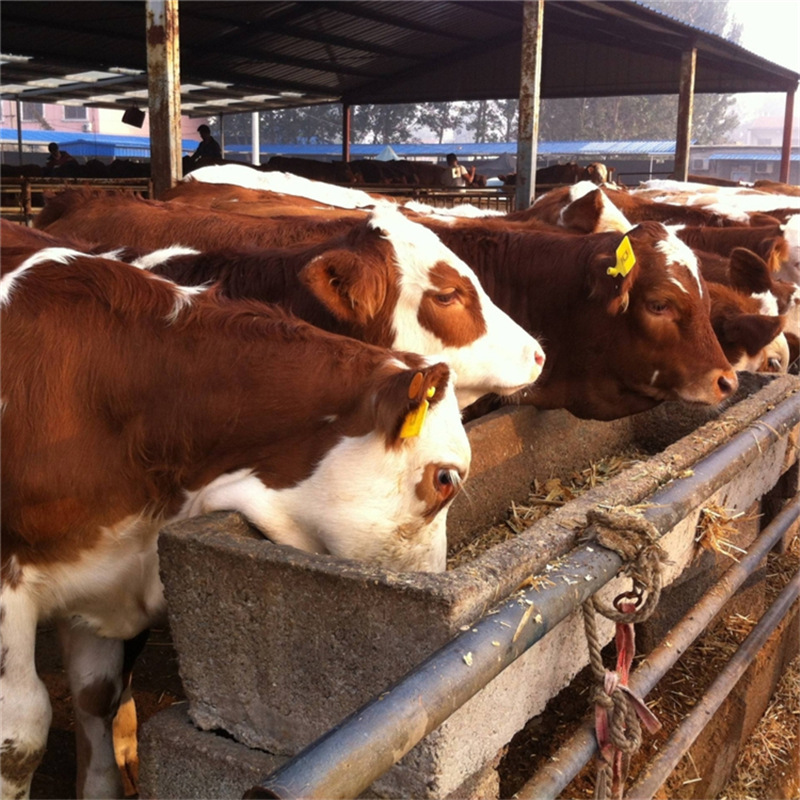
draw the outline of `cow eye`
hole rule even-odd
[[[461,481],[461,474],[454,468],[440,468],[436,470],[434,479],[437,492],[443,499],[448,499],[457,493],[460,487]]]
[[[451,290],[445,291],[434,295],[434,299],[439,305],[446,306],[454,304],[458,299],[458,292],[455,288]]]
[[[669,310],[669,305],[667,302],[660,300],[652,300],[647,302],[647,310],[654,315],[665,315]]]

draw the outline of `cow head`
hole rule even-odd
[[[471,455],[446,363],[429,364],[417,355],[399,355],[375,374],[371,387],[346,417],[330,422],[346,433],[321,459],[313,473],[297,485],[284,489],[260,491],[265,500],[263,514],[248,509],[248,517],[274,541],[312,552],[327,553],[397,570],[444,571],[446,563],[446,511],[468,473]],[[243,480],[256,481],[256,476],[244,475]],[[204,511],[208,510],[209,496],[206,492]],[[218,507],[226,507],[224,501],[217,500]],[[417,365],[410,370],[407,361]],[[222,490],[230,492],[229,483]]]
[[[606,244],[594,255],[594,265],[589,277],[591,296],[605,308],[609,322],[600,322],[593,346],[605,352],[604,365],[622,395],[633,394],[643,398],[642,408],[659,401],[676,399],[713,405],[730,396],[737,387],[737,379],[721,348],[712,328],[709,315],[710,303],[708,290],[699,272],[696,258],[690,249],[658,223],[641,223],[624,237],[614,236],[604,237]],[[609,418],[613,418],[614,410],[609,408]]]
[[[395,207],[384,207],[371,214],[367,235],[373,237],[372,252],[380,255],[368,256],[363,247],[351,251],[333,250],[324,252],[308,264],[300,277],[334,315],[358,327],[367,341],[397,349],[429,355],[441,354],[453,368],[458,380],[456,389],[460,405],[464,407],[485,393],[509,394],[537,380],[544,362],[544,354],[536,340],[491,301],[473,271],[438,239],[435,233],[405,217]],[[380,258],[389,268],[366,267],[365,258]]]

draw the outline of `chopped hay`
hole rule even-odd
[[[732,543],[729,537],[735,534],[737,530],[736,522],[745,521],[751,521],[757,517],[744,517],[744,512],[736,513],[712,503],[702,508],[698,524],[698,533],[695,539],[704,548],[724,555],[738,562],[738,555],[747,552]]]
[[[512,501],[505,520],[491,527],[481,535],[467,543],[448,556],[447,570],[463,566],[494,547],[519,535],[536,522],[590,489],[603,484],[633,465],[647,459],[647,455],[639,451],[632,451],[617,455],[612,455],[590,464],[584,469],[563,478],[553,477],[543,481],[534,478],[528,497],[520,502]]]
[[[800,797],[800,657],[796,657],[787,669],[766,712],[741,752],[731,779],[718,800],[764,800],[781,797]],[[721,616],[692,644],[646,698],[647,706],[658,716],[662,729],[653,735],[644,735],[641,748],[633,757],[627,786],[631,786],[637,775],[661,749],[716,677],[758,621],[757,616],[721,612]],[[544,714],[531,720],[512,742],[500,769],[502,797],[510,797],[522,787],[544,763],[550,760],[589,710],[589,687],[594,682],[587,667],[576,678],[572,684],[551,700]],[[767,605],[771,603],[800,567],[800,535],[796,535],[785,554],[769,554],[764,581]],[[689,751],[656,796],[676,800],[695,797],[696,786],[703,778]],[[561,793],[560,798],[592,798],[594,791],[595,770],[593,759]],[[605,659],[613,658],[611,643],[604,652]]]

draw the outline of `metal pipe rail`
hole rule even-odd
[[[623,562],[617,554],[596,545],[575,548],[547,574],[553,585],[520,591],[432,655],[393,686],[373,699],[243,795],[247,798],[355,798],[463,704],[616,575]],[[663,536],[708,496],[718,490],[800,422],[800,395],[791,395],[739,434],[694,465],[692,476],[679,478],[653,494],[643,514]]]
[[[672,735],[667,743],[639,777],[626,795],[629,800],[650,800],[668,777],[719,708],[773,632],[784,618],[800,594],[800,571],[798,571],[756,625],[700,700]]]
[[[764,530],[739,562],[732,565],[712,588],[708,590],[686,615],[665,637],[663,643],[650,652],[631,675],[629,685],[638,696],[645,697],[684,653],[691,644],[703,631],[724,605],[758,567],[763,559],[780,539],[800,517],[800,495],[796,495]],[[552,762],[545,765],[516,793],[517,800],[551,800],[557,797],[582,769],[597,750],[592,720],[586,720],[552,757]]]

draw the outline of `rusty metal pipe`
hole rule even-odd
[[[763,559],[786,532],[800,517],[800,495],[796,495],[764,530],[739,562],[732,565],[719,580],[666,635],[663,643],[653,650],[639,665],[630,678],[629,685],[641,698],[646,696],[700,634],[724,605],[758,567]],[[588,762],[597,749],[592,721],[587,719],[566,743],[553,755],[553,759],[538,771],[516,794],[517,800],[549,800],[558,796]]]
[[[617,554],[596,546],[590,551],[586,546],[573,549],[548,576],[555,585],[523,590],[439,650],[386,691],[374,698],[242,796],[246,798],[352,798],[358,795],[504,669],[616,575],[623,562]],[[644,515],[663,535],[707,496],[727,482],[800,421],[800,396],[790,396],[758,421],[695,465],[693,475],[676,480],[653,495]]]
[[[800,594],[800,571],[798,571],[753,629],[700,700],[636,781],[626,796],[629,800],[649,800],[661,786],[707,724],[734,687],[770,636],[784,618]]]

